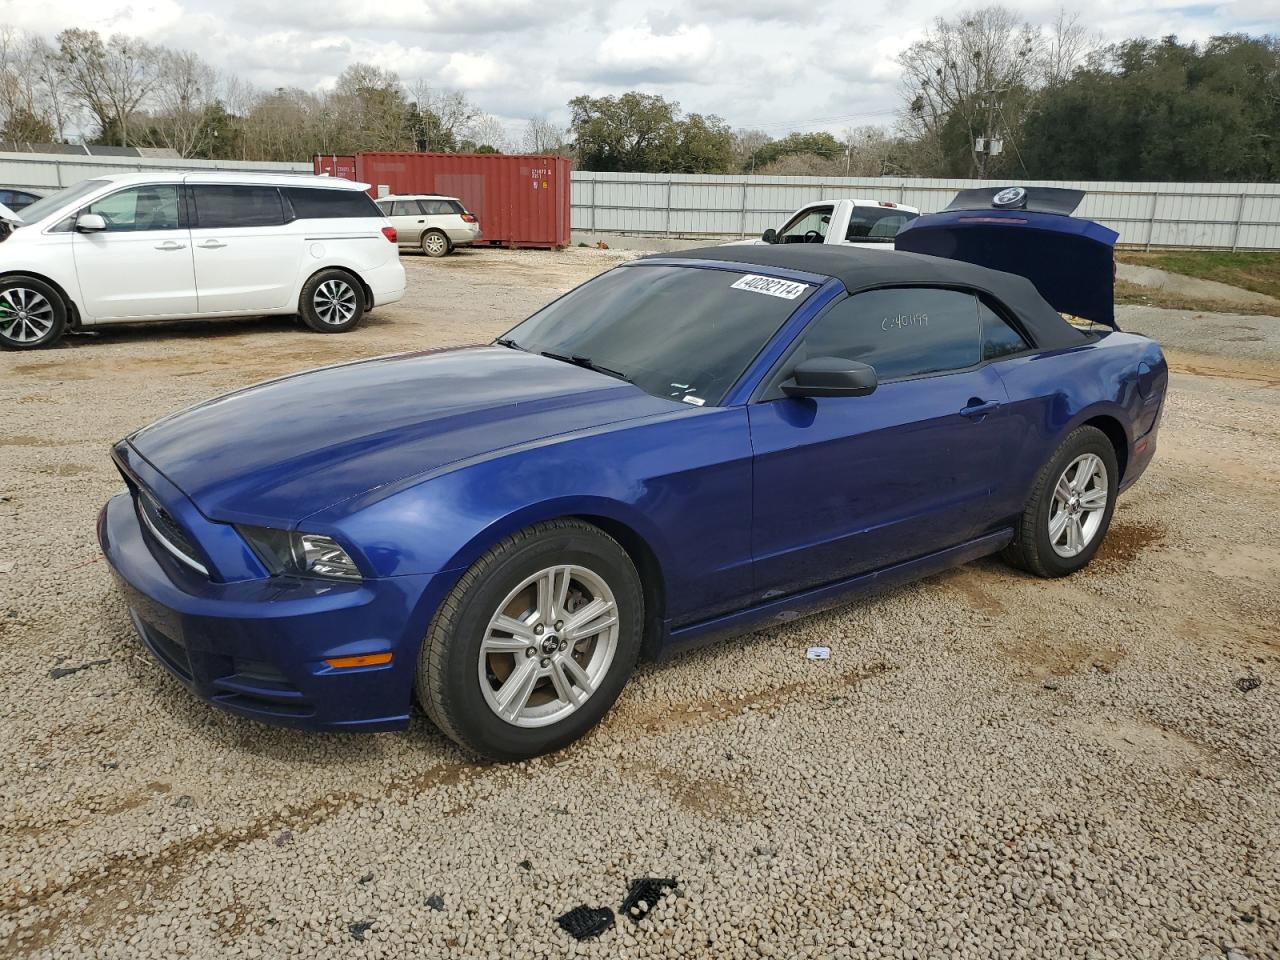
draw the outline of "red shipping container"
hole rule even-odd
[[[316,176],[325,175],[347,179],[352,181],[356,180],[356,160],[355,156],[330,155],[315,155],[313,159],[313,169]]]
[[[354,180],[370,184],[372,197],[387,194],[436,194],[458,198],[480,221],[483,243],[513,247],[561,248],[570,244],[570,220],[571,160],[556,156],[442,153],[366,153],[356,154]],[[321,172],[319,160],[338,160],[328,169],[340,176],[344,158],[317,158],[317,172]]]

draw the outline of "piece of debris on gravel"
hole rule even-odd
[[[1263,684],[1261,678],[1254,676],[1246,676],[1236,680],[1235,685],[1238,690],[1243,693],[1247,693],[1257,689]]]
[[[439,912],[445,910],[445,901],[440,895],[436,894],[427,897],[424,903],[431,910]]]
[[[105,665],[111,663],[110,659],[98,659],[85,662],[81,664],[73,666],[60,666],[52,668],[49,672],[49,677],[53,679],[58,679],[75,674],[94,667]]]
[[[351,937],[358,941],[364,941],[368,933],[374,925],[372,921],[361,921],[348,924],[348,930]]]
[[[649,912],[663,896],[665,891],[676,887],[678,881],[674,878],[654,878],[644,877],[632,881],[628,893],[621,906],[620,912],[631,919],[634,923],[638,923],[646,917]]]
[[[577,940],[584,940],[596,937],[614,925],[614,913],[609,907],[592,908],[585,905],[579,905],[555,919],[558,925]]]

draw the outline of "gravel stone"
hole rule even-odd
[[[1154,466],[1120,501],[1110,538],[1091,568],[1063,581],[1032,580],[992,559],[640,669],[598,731],[557,755],[507,767],[466,757],[416,712],[407,734],[319,735],[258,725],[196,701],[143,652],[92,536],[98,509],[122,485],[106,454],[110,442],[177,408],[261,379],[345,359],[489,340],[563,290],[622,259],[612,251],[573,249],[560,252],[465,250],[437,261],[406,254],[410,294],[348,335],[320,337],[281,319],[112,328],[48,351],[0,354],[0,526],[13,567],[0,581],[0,928],[0,957],[117,960],[181,957],[700,958],[877,958],[1263,960],[1280,955],[1280,484],[1280,319],[1120,308],[1120,322],[1163,338],[1174,370]],[[654,899],[643,924],[621,923],[592,941],[574,942],[553,921],[575,903],[618,905],[632,877],[679,877],[680,890]],[[99,660],[95,668],[53,680],[49,670]],[[830,662],[806,661],[809,646],[830,647]],[[1244,695],[1233,686],[1243,676],[1263,681]]]

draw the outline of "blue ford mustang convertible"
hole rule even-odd
[[[1027,278],[937,256],[795,245],[717,248],[649,258],[619,266],[556,300],[491,345],[370,359],[286,377],[197,405],[138,431],[112,451],[128,488],[103,508],[98,534],[146,648],[196,694],[240,715],[309,728],[374,731],[405,727],[414,698],[443,731],[477,755],[521,759],[564,746],[595,725],[619,695],[638,660],[746,631],[996,552],[1041,577],[1068,575],[1089,563],[1105,536],[1117,497],[1150,463],[1168,374],[1154,342],[1119,332],[1089,333],[1067,323]]]

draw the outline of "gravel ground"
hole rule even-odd
[[[196,702],[141,651],[92,538],[97,508],[121,486],[106,457],[109,442],[176,407],[273,374],[353,357],[488,339],[559,291],[617,261],[613,252],[575,249],[559,253],[468,252],[440,262],[407,257],[412,294],[351,335],[322,337],[280,321],[195,324],[73,337],[58,351],[0,355],[0,532],[0,644],[0,956],[147,957],[1069,957],[1280,957],[1280,440],[1280,319],[1122,310],[1122,321],[1165,339],[1176,365],[1156,464],[1120,504],[1110,536],[1093,567],[1067,581],[1035,581],[990,560],[640,671],[600,729],[560,755],[514,766],[477,765],[418,717],[406,735],[310,735],[263,727]],[[639,925],[624,919],[598,940],[576,944],[553,921],[577,903],[618,907],[633,877],[677,877],[679,883]],[[829,662],[804,659],[811,644],[831,646]]]

